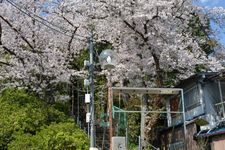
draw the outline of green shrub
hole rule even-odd
[[[20,145],[22,149],[27,149],[23,147],[22,143],[26,143],[31,142],[30,144],[35,146],[31,149],[37,149],[35,143],[37,142],[36,138],[37,134],[41,135],[46,138],[47,136],[54,137],[49,133],[54,131],[47,128],[54,127],[55,131],[59,130],[61,130],[62,134],[66,137],[72,138],[72,135],[67,135],[69,129],[65,130],[62,126],[64,125],[68,127],[72,125],[71,121],[68,116],[67,116],[62,112],[56,109],[52,106],[47,105],[43,100],[39,99],[32,94],[25,92],[27,91],[21,90],[9,89],[4,91],[0,97],[0,149],[7,149],[10,142],[11,148],[13,149],[12,145]],[[70,145],[73,140],[69,140],[65,138],[66,139],[55,139],[59,141],[58,145],[60,148],[60,144],[67,145],[64,143],[70,143],[66,146]],[[40,135],[39,140],[43,142],[43,139],[41,140]],[[75,126],[71,130],[75,130]],[[59,124],[57,127],[57,122]],[[46,136],[44,135],[46,132]]]
[[[20,149],[33,150],[80,150],[88,150],[89,145],[88,140],[86,134],[71,122],[66,122],[68,123],[57,123],[59,124],[54,123],[48,126],[43,127],[40,132],[39,132],[35,135],[31,136],[30,134],[24,134],[16,136],[15,140],[12,141],[9,145],[9,150],[16,150]]]

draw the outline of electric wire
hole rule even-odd
[[[36,19],[29,14],[31,14],[37,17],[45,22],[46,22],[51,25],[61,30],[64,30],[65,34],[67,32],[70,32],[72,35],[72,32],[71,31],[64,28],[56,25],[43,18],[36,14],[31,12],[32,11],[26,10],[28,9],[23,8],[14,2],[10,0],[6,0],[6,1],[21,11],[26,13],[28,15],[34,19]],[[73,34],[79,37],[86,38],[87,38],[87,37],[76,34]],[[28,12],[30,13],[27,13]]]
[[[55,27],[56,27],[61,30],[64,30],[64,32],[70,32],[70,31],[64,28],[57,25],[53,24],[47,20],[32,12],[24,8],[21,7],[23,6],[18,6],[20,5],[10,0],[6,0],[6,1],[10,2],[9,1],[21,9],[23,9],[27,12],[28,12],[38,18],[46,22]]]
[[[6,0],[7,2],[20,11],[26,15],[40,23],[45,26],[52,30],[53,30],[66,36],[71,37],[72,35],[73,34],[68,34],[65,32],[69,32],[71,33],[70,31],[63,28],[55,25],[43,18],[37,15],[32,13],[27,10],[24,9],[24,11],[19,5],[15,3],[10,0]],[[74,34],[74,38],[75,38],[82,41],[86,41],[87,37],[76,34]],[[34,17],[35,16],[37,17],[42,20],[43,21],[41,21]],[[47,22],[48,24],[44,23]],[[49,23],[51,25],[48,25]],[[57,27],[59,29],[56,29]],[[64,31],[64,32],[62,31],[63,29]],[[79,39],[82,38],[84,39]],[[33,16],[31,15],[35,15]],[[56,28],[54,28],[55,26]],[[52,26],[54,27],[51,27]]]
[[[26,15],[40,23],[45,26],[52,30],[53,30],[66,36],[71,37],[73,36],[74,39],[77,39],[81,41],[87,42],[87,40],[89,37],[84,36],[77,34],[75,34],[71,31],[56,25],[43,18],[36,14],[24,8],[23,8],[16,3],[10,0],[5,0],[9,3],[14,7]],[[98,60],[99,53],[95,50],[97,56],[96,56]],[[38,18],[42,20],[43,21],[41,21],[37,19]],[[67,32],[71,33],[69,34],[65,33]],[[55,27],[59,29],[52,28]],[[34,16],[38,17],[37,18],[35,18]],[[47,22],[48,24],[44,23]],[[92,6],[91,7],[93,10]],[[49,26],[50,25],[52,26]]]

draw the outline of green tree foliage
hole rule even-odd
[[[202,23],[198,15],[197,14],[193,14],[193,16],[191,20],[190,18],[188,32],[190,32],[191,33],[193,37],[195,37],[203,51],[208,55],[212,54],[215,50],[215,47],[218,46],[218,42],[211,36],[211,27],[209,18],[204,19],[206,20],[204,24]],[[198,72],[203,72],[207,71],[207,67],[203,64],[199,64],[195,66],[197,67],[196,68],[195,70],[198,74]],[[191,47],[190,50],[192,50]]]
[[[84,133],[76,126],[72,122],[68,122],[66,123],[61,123],[55,124],[57,123],[52,123],[51,125],[42,127],[41,131],[36,134],[36,135],[32,136],[29,134],[23,134],[16,136],[16,139],[12,141],[9,145],[9,149],[12,150],[24,149],[29,150],[87,150],[89,146],[88,140]]]
[[[205,55],[209,55],[214,52],[214,48],[218,45],[218,43],[211,35],[210,20],[206,18],[204,25],[201,21],[198,15],[193,13],[192,16],[193,16],[189,21],[188,28],[183,31],[184,32],[186,33],[187,32],[191,34],[199,44],[200,48],[207,54]],[[182,73],[177,69],[175,69],[171,71],[164,72],[164,84],[166,87],[170,87],[176,85],[177,81],[176,79],[177,79],[176,75]],[[207,71],[207,67],[203,64],[199,64],[195,66],[195,72],[202,72]],[[192,49],[193,48],[189,47],[189,51],[192,51]],[[181,71],[181,68],[180,69]]]
[[[128,121],[129,131],[128,129],[129,133],[128,131],[129,135],[129,142],[134,143],[135,143],[137,139],[140,134],[140,121],[141,123],[140,117],[140,113],[131,113],[133,114],[128,114]]]
[[[191,33],[193,37],[196,37],[196,39],[200,45],[200,46],[205,52],[208,55],[214,51],[214,47],[216,46],[217,42],[213,39],[210,36],[211,29],[210,28],[210,20],[208,19],[206,19],[206,23],[205,24],[201,23],[199,16],[195,14],[193,14],[193,16],[191,20],[189,22],[189,27],[188,29],[190,33]]]
[[[51,127],[54,130],[60,133],[64,134],[62,124],[65,124],[65,126],[70,126],[73,124],[67,116],[62,112],[56,109],[52,106],[47,105],[45,101],[37,98],[34,94],[28,93],[24,90],[8,89],[1,93],[0,100],[0,149],[8,149],[9,142],[12,142],[11,147],[13,150],[13,145],[17,145],[21,144],[29,137],[32,139],[36,139],[32,136],[43,135],[43,137],[46,132],[46,137],[52,138],[50,133],[54,131],[49,131],[50,132],[44,131]],[[80,141],[86,141],[84,132],[82,136],[84,137],[80,136]],[[65,141],[62,139],[58,141],[58,144],[62,144],[67,141],[65,138]],[[37,145],[33,144],[31,149],[36,149]],[[42,140],[42,142],[47,142],[47,138]],[[24,149],[22,144],[19,149]],[[65,132],[66,138],[68,133]],[[75,130],[75,126],[71,129]],[[72,139],[72,132],[70,137]]]
[[[101,115],[104,115],[104,112],[106,112],[107,105],[107,85],[106,87],[107,81],[106,77],[107,76],[98,74],[100,71],[101,73],[101,66],[99,62],[99,56],[102,51],[106,49],[113,49],[112,44],[111,44],[107,42],[101,42],[97,43],[94,43],[94,69],[95,73],[94,71],[95,95],[95,106],[96,120],[101,120]],[[83,49],[70,63],[71,67],[75,69],[80,71],[84,69],[84,65],[83,65],[85,60],[89,60],[89,50],[87,49]],[[79,87],[81,91],[85,91],[86,89],[83,84],[83,78],[74,77],[72,80],[75,87]],[[85,112],[80,109],[80,114],[85,116]],[[78,102],[80,102],[80,106],[84,105],[85,104],[81,101]],[[74,91],[76,96],[78,94],[77,91]],[[96,122],[97,124],[101,122]],[[85,69],[88,71],[88,68]],[[86,78],[89,78],[87,75]],[[81,118],[80,118],[81,120],[83,119]]]
[[[89,49],[84,49],[78,54],[77,55],[70,63],[70,64],[73,69],[82,70],[84,66],[83,67],[84,60],[89,60]],[[101,42],[103,43],[95,43],[94,48],[94,57],[93,59],[95,63],[96,63],[95,66],[95,70],[101,71],[99,70],[101,70],[99,65],[96,65],[98,62],[99,64],[99,58],[98,58],[100,53],[104,50],[107,49],[112,49],[112,45],[110,43],[106,42]]]
[[[127,115],[127,119],[128,123],[127,121],[128,126],[129,142],[134,143],[135,143],[137,139],[140,134],[140,130],[141,114],[139,113],[128,113]],[[140,111],[141,102],[140,97],[139,97],[136,95],[131,95],[131,98],[130,98],[128,103],[130,103],[126,105],[127,109],[126,107],[127,110],[136,111]]]

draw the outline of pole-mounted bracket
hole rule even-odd
[[[86,87],[90,86],[90,80],[86,79],[84,79],[84,86]]]
[[[84,60],[84,67],[86,68],[90,66],[90,61],[86,60]]]

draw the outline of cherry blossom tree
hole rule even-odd
[[[194,6],[192,0],[90,0],[49,0],[45,1],[37,0],[5,0],[1,2],[0,20],[0,24],[1,76],[1,80],[11,81],[10,84],[28,86],[33,89],[41,90],[46,88],[50,85],[59,82],[69,82],[70,77],[74,75],[79,75],[78,71],[71,68],[69,63],[72,58],[81,52],[86,45],[86,39],[92,30],[95,34],[95,41],[111,43],[115,50],[118,54],[120,59],[119,63],[113,71],[113,81],[120,82],[129,81],[129,85],[135,86],[156,87],[163,87],[167,86],[166,81],[171,80],[175,83],[181,79],[186,78],[195,73],[197,65],[203,65],[206,71],[218,71],[222,68],[219,62],[214,59],[210,59],[204,50],[201,46],[206,41],[193,34],[193,30],[189,30],[190,25],[195,17],[199,18],[199,24],[201,24],[201,29],[208,25],[208,17],[223,21],[223,17],[224,11],[222,8],[209,9],[206,14],[204,9]],[[159,103],[153,104],[157,107],[161,106],[160,100]],[[168,77],[173,73],[173,78]]]
[[[0,79],[8,86],[25,87],[38,92],[43,92],[52,88],[52,86],[60,82],[70,82],[71,75],[72,76],[82,75],[78,71],[71,68],[69,63],[79,50],[85,46],[86,39],[84,38],[80,39],[75,37],[76,32],[79,28],[74,25],[62,26],[52,24],[54,17],[50,17],[45,11],[47,4],[49,9],[54,6],[41,1],[34,0],[20,1],[12,1],[10,0],[1,2],[0,27],[1,72]],[[64,21],[65,25],[68,22]]]
[[[68,78],[63,80],[68,81],[70,74],[75,71],[68,70],[68,62],[72,54],[78,54],[80,49],[84,48],[86,41],[80,41],[75,35],[80,35],[88,38],[91,28],[94,28],[96,35],[96,40],[102,42],[106,41],[112,44],[114,48],[118,53],[121,61],[115,70],[113,80],[133,79],[129,83],[140,86],[156,86],[163,87],[168,73],[176,71],[177,79],[182,79],[189,76],[194,73],[196,65],[203,64],[214,70],[220,67],[218,63],[208,59],[206,54],[199,45],[198,37],[192,35],[187,29],[192,18],[198,15],[203,26],[207,20],[201,8],[194,7],[191,0],[182,1],[172,0],[149,1],[117,0],[109,1],[105,0],[99,1],[90,0],[85,2],[81,0],[71,1],[30,1],[15,1],[7,0],[1,3],[3,10],[1,13],[1,44],[4,52],[7,52],[12,58],[2,62],[12,61],[14,67],[23,68],[23,63],[28,66],[23,69],[20,70],[25,73],[14,73],[14,76],[24,74],[21,78],[25,78],[29,76],[27,72],[33,69],[29,66],[46,66],[33,72],[43,72],[43,68],[48,67],[44,70],[49,72],[45,74],[52,74],[59,79],[63,76]],[[17,4],[23,10],[29,10],[24,12],[9,3]],[[219,14],[222,10],[214,9],[210,11]],[[4,65],[8,68],[7,72],[15,69],[9,69],[12,65]],[[33,65],[35,57],[39,65]],[[54,32],[55,27],[63,33]],[[45,24],[52,26],[52,22],[56,26],[49,28]],[[63,69],[68,75],[60,73]],[[48,21],[46,22],[39,18],[43,18]],[[54,63],[55,68],[51,67]],[[29,60],[25,60],[30,56]],[[59,59],[53,57],[60,57]],[[32,63],[23,62],[27,61]],[[43,60],[48,60],[49,62]]]
[[[193,0],[179,1],[175,0],[147,1],[135,1],[131,0],[127,1],[121,0],[106,1],[108,0],[95,1],[91,0],[87,1],[77,0],[75,1],[62,1],[57,9],[54,9],[51,13],[57,17],[61,16],[65,19],[73,24],[77,24],[81,28],[80,34],[85,35],[90,31],[89,25],[94,27],[96,35],[96,40],[102,42],[107,42],[111,43],[120,56],[120,63],[115,70],[116,72],[113,73],[115,81],[124,80],[124,77],[130,79],[131,84],[142,86],[165,86],[163,83],[168,73],[175,71],[177,74],[177,79],[183,79],[189,76],[195,72],[196,65],[203,64],[210,70],[215,71],[221,67],[219,63],[208,59],[207,55],[200,44],[209,42],[201,39],[197,36],[192,34],[192,31],[188,30],[189,27],[195,17],[199,18],[199,24],[201,24],[201,29],[208,25],[208,20],[213,18],[219,21],[218,16],[223,12],[221,8],[211,9],[206,12],[204,8],[193,6]],[[143,78],[151,79],[156,77],[155,83],[150,80],[143,82]]]
[[[95,11],[89,14],[92,24],[94,24],[96,32],[98,36],[98,40],[107,41],[113,44],[113,46],[119,55],[120,57],[120,62],[114,71],[113,76],[114,80],[129,80],[130,85],[137,86],[163,87],[167,86],[165,83],[170,73],[174,73],[173,80],[177,81],[188,77],[194,73],[199,65],[206,69],[202,71],[218,71],[222,68],[219,62],[214,59],[209,58],[204,49],[202,49],[201,44],[208,41],[202,41],[197,35],[193,35],[191,30],[188,29],[193,18],[198,17],[202,26],[206,26],[208,22],[208,17],[202,10],[194,6],[193,5],[191,0],[156,0],[149,1],[143,0],[138,1],[132,0],[116,0],[112,1],[103,0],[95,2],[92,7]],[[153,126],[159,117],[150,117],[146,121],[147,124],[145,134],[154,137],[150,134],[153,130]],[[152,105],[156,108],[162,107],[162,99],[159,97],[154,100]],[[212,14],[213,18],[216,14]]]

